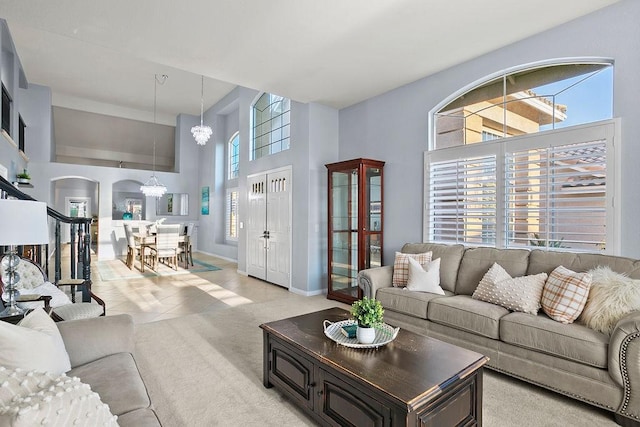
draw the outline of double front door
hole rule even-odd
[[[291,229],[291,168],[280,170],[248,177],[248,213],[247,217],[248,255],[248,274],[257,278],[288,288],[290,287]]]

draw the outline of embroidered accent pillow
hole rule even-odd
[[[548,316],[557,321],[563,323],[571,323],[576,320],[583,310],[587,301],[592,280],[591,274],[587,273],[577,273],[560,265],[550,274],[545,284],[542,295],[541,302],[543,310]]]
[[[532,314],[537,314],[541,306],[540,301],[544,285],[547,279],[547,273],[511,278],[509,274],[498,264],[495,262],[482,279],[473,294],[472,298],[499,305],[510,310]]]
[[[408,258],[409,265],[409,269],[407,285],[406,289],[413,291],[432,293],[441,295],[445,295],[444,291],[440,286],[440,258],[421,265],[414,258]]]
[[[405,287],[408,280],[408,259],[411,258],[415,259],[421,265],[431,261],[432,255],[431,251],[418,254],[407,254],[399,252],[395,252],[395,257],[392,281],[392,285],[396,287]]]

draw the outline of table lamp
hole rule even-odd
[[[23,314],[24,310],[16,305],[17,284],[20,278],[16,270],[21,258],[16,254],[16,246],[26,245],[49,244],[47,210],[46,203],[35,201],[0,199],[0,246],[9,246],[9,252],[5,255],[0,263],[4,272],[2,280],[4,284],[3,300],[6,294],[8,304],[5,310],[0,313],[0,317]]]

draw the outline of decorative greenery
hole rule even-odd
[[[16,178],[23,179],[27,179],[27,180],[31,179],[31,178],[26,169],[23,169],[23,172],[17,174],[16,177]]]
[[[532,236],[529,241],[530,246],[539,247],[562,248],[566,248],[568,247],[562,244],[564,237],[557,241],[548,241],[541,239],[538,233],[532,233]]]
[[[351,310],[351,314],[361,327],[374,327],[383,323],[383,317],[384,311],[382,305],[378,300],[371,298],[371,299],[365,296],[362,300],[355,301],[352,305]]]

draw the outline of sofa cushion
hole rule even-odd
[[[415,254],[404,254],[396,251],[395,256],[392,280],[392,285],[398,287],[403,287],[407,284],[409,268],[408,259],[413,258],[421,264],[424,264],[432,260],[432,253],[430,252]]]
[[[572,323],[581,313],[586,303],[592,279],[591,273],[577,273],[562,266],[558,266],[549,276],[546,282],[542,293],[541,304],[544,311],[551,318],[562,323]]]
[[[640,279],[640,260],[636,260],[618,256],[596,254],[533,250],[530,256],[527,274],[536,274],[543,272],[549,274],[558,266],[562,265],[576,272],[585,272],[599,266],[609,266],[614,272],[623,273],[634,279]]]
[[[435,298],[445,298],[441,295],[407,290],[407,288],[388,287],[379,289],[376,294],[376,298],[383,306],[386,310],[390,310],[398,312],[423,319],[427,319],[427,309],[429,302]],[[454,295],[448,291],[444,291],[446,295],[451,296]]]
[[[475,333],[493,339],[499,339],[499,323],[501,318],[510,312],[503,307],[482,301],[476,300],[466,295],[457,295],[450,297],[441,297],[430,301],[427,316],[430,321],[463,330]]]
[[[462,258],[455,289],[455,293],[461,295],[472,295],[482,278],[494,263],[498,263],[513,277],[525,275],[527,270],[529,251],[522,249],[504,249],[486,248],[472,248],[466,249]]]
[[[150,400],[134,359],[130,353],[117,353],[74,368],[67,374],[79,377],[83,383],[89,384],[94,391],[99,394],[103,402],[108,404],[113,414],[120,415],[138,409],[150,407]]]
[[[445,290],[455,292],[456,281],[461,260],[465,250],[464,246],[460,244],[456,244],[452,245],[448,244],[428,243],[408,243],[402,247],[401,252],[414,254],[417,253],[432,252],[432,259],[441,258],[440,275],[440,286]]]
[[[564,324],[554,321],[542,313],[536,316],[523,313],[511,313],[500,320],[500,336],[502,341],[508,343],[536,351],[545,353],[599,368],[607,368],[607,357],[609,337],[579,324]]]
[[[148,408],[139,409],[120,415],[117,420],[120,427],[157,427],[161,425],[156,415],[152,409]]]

